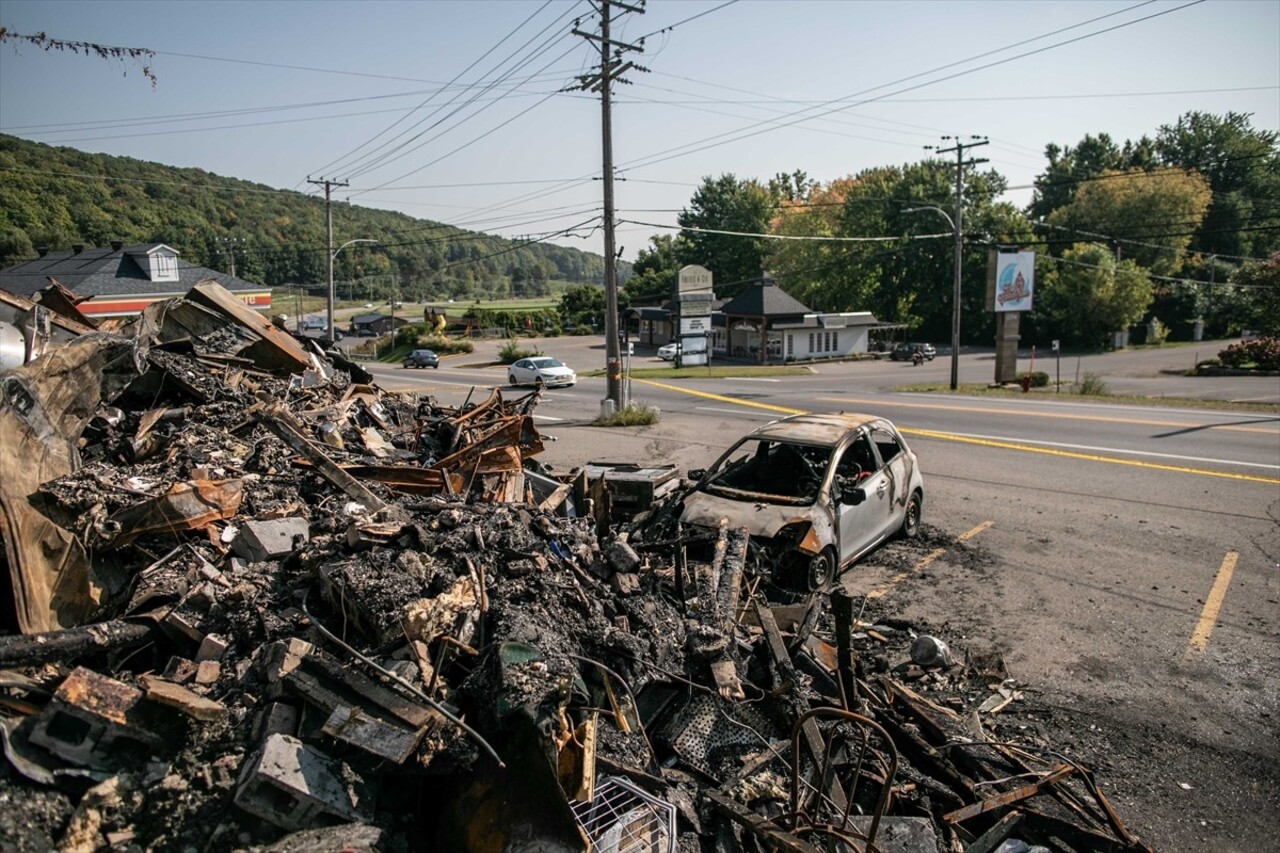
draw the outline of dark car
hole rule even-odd
[[[424,368],[429,367],[438,369],[439,365],[439,360],[437,355],[434,351],[427,349],[418,349],[410,352],[405,358],[403,362],[403,368]]]
[[[925,360],[933,361],[936,355],[936,349],[932,344],[920,342],[903,342],[896,345],[891,353],[891,360],[898,361],[910,361],[916,348],[920,349]]]

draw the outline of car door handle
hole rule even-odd
[[[887,484],[881,483],[876,490],[878,496],[882,499],[887,489]]]

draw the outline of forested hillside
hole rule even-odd
[[[38,248],[65,249],[76,243],[101,247],[112,241],[162,242],[181,251],[183,260],[230,273],[267,286],[320,284],[326,280],[325,207],[321,198],[216,175],[205,171],[54,147],[0,134],[0,266],[35,256]],[[420,298],[542,295],[550,292],[550,281],[603,282],[603,257],[547,243],[516,244],[512,241],[388,211],[335,203],[334,245],[358,238],[376,239],[377,245],[355,244],[339,254],[334,278],[343,283],[355,282],[356,292]]]

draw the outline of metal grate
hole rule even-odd
[[[625,779],[610,776],[596,785],[594,798],[588,803],[570,803],[571,807],[579,823],[591,841],[593,853],[674,853],[676,843],[675,807],[651,795]]]
[[[768,743],[762,732],[773,731],[768,721],[748,705],[723,703],[715,697],[696,693],[663,729],[659,737],[683,762],[717,780],[724,781],[740,768],[742,756]]]

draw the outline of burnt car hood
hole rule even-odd
[[[687,525],[696,525],[714,529],[719,526],[720,519],[727,518],[731,528],[746,527],[750,536],[770,540],[786,525],[797,522],[814,521],[820,511],[816,505],[775,504],[732,499],[701,491],[694,491],[685,498],[681,522]]]

